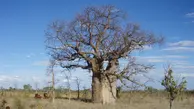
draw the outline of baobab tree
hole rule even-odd
[[[116,98],[116,81],[120,80],[123,84],[125,80],[127,80],[138,84],[138,82],[132,80],[132,75],[142,72],[146,72],[153,67],[149,65],[137,64],[131,54],[133,51],[142,50],[145,46],[149,46],[157,44],[163,39],[161,37],[157,37],[151,33],[148,33],[141,30],[138,25],[131,23],[127,23],[125,19],[125,13],[118,9],[113,6],[101,6],[99,7],[89,7],[84,10],[83,13],[77,15],[73,20],[68,22],[60,21],[55,21],[51,23],[45,33],[47,38],[46,42],[46,46],[51,57],[59,62],[61,67],[69,70],[71,69],[80,68],[88,70],[92,73],[92,101],[96,103],[114,103]],[[119,62],[120,59],[126,59],[128,62],[125,67],[120,67]],[[107,65],[104,64],[107,63]]]

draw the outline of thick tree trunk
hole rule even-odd
[[[92,101],[95,103],[102,103],[102,88],[101,81],[101,77],[100,73],[93,73],[92,80]]]
[[[102,83],[102,96],[103,102],[101,103],[106,104],[114,104],[116,99],[116,78],[114,76],[110,76],[108,77],[104,77]]]
[[[107,66],[106,70],[102,70],[102,65],[104,65],[99,62],[98,64],[93,64],[93,68],[92,85],[92,101],[95,103],[112,104],[114,104],[116,99],[116,76],[115,78],[114,73],[116,73],[117,69],[117,62],[119,61],[115,60],[111,60],[110,62],[109,60],[108,68]]]
[[[115,77],[111,76],[108,77],[104,76],[104,77],[98,74],[94,75],[93,74],[92,83],[92,101],[95,103],[111,104],[114,104],[116,99],[116,81]]]

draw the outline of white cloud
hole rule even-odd
[[[186,16],[189,17],[194,17],[194,12],[190,12],[192,13],[187,13]]]
[[[69,82],[67,81],[72,82],[70,83],[75,82],[77,76],[72,76],[68,79],[70,80],[67,79],[63,76],[62,82],[66,83]],[[79,77],[79,79],[80,79],[80,78]]]
[[[187,56],[177,55],[165,55],[161,56],[146,56],[142,57],[144,56],[140,57],[141,58],[154,59],[160,59],[173,58],[189,58]]]
[[[165,55],[163,56],[136,56],[137,60],[139,60],[143,62],[158,63],[170,61],[171,62],[172,62],[176,61],[171,59],[182,59],[189,58],[187,56],[175,55]]]
[[[184,77],[194,77],[194,73],[181,73],[181,76]]]
[[[1,65],[3,69],[4,68],[9,68],[14,66],[12,65],[8,64],[10,65]]]
[[[36,76],[32,76],[32,80],[35,82],[41,82],[41,78],[40,78]]]
[[[17,81],[21,81],[21,78],[18,76],[10,76],[4,75],[0,75],[0,81],[3,82],[10,82]]]
[[[152,50],[152,47],[147,45],[145,45],[144,47],[143,45],[143,50]]]
[[[190,12],[192,13],[188,13],[187,12],[186,17],[190,18],[194,18],[194,12]],[[194,21],[190,21],[192,22],[186,22],[189,23],[194,23]]]
[[[32,64],[35,66],[48,66],[49,65],[49,61],[47,60],[43,60],[45,61],[37,61]]]
[[[1,75],[0,77],[0,81],[1,81],[5,82],[10,80],[10,77],[8,76]]]
[[[29,58],[32,56],[30,55],[25,56],[28,58]]]
[[[43,55],[46,54],[42,52],[38,54]]]
[[[194,65],[175,65],[174,67],[176,68],[187,69],[194,69]]]
[[[26,58],[30,58],[36,55],[33,53],[29,53],[31,54],[26,55]]]
[[[189,47],[194,46],[194,41],[191,41],[187,40],[185,41],[181,41],[173,43],[170,43],[169,46],[174,46],[185,47]]]
[[[177,55],[165,55],[164,58],[189,58],[187,56]]]
[[[170,48],[161,49],[164,51],[178,51],[178,52],[182,51],[187,52],[185,51],[192,52],[194,51],[194,48],[192,47],[168,47]]]
[[[183,52],[193,52],[194,50],[194,41],[192,40],[183,40],[185,41],[181,41],[173,43],[169,43],[167,48],[162,49],[162,51],[168,51]]]
[[[148,59],[147,62],[154,63],[165,62],[165,60],[161,59]]]

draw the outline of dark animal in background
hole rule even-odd
[[[34,97],[34,98],[39,99],[41,99],[43,97],[37,93],[36,93]]]
[[[12,109],[8,106],[7,105],[5,109]]]
[[[46,93],[43,94],[45,99],[46,99],[50,98],[48,94],[49,93],[44,92]]]

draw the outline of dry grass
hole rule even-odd
[[[3,99],[7,101],[6,107],[8,105],[13,109],[169,109],[168,99],[167,98],[166,94],[162,93],[154,93],[140,92],[122,93],[120,99],[118,99],[115,105],[106,105],[96,104],[80,101],[71,100],[70,104],[67,99],[57,99],[56,98],[55,103],[50,102],[52,101],[48,99],[34,99],[32,93],[16,92],[8,92],[2,96],[0,100],[2,101]],[[183,100],[175,100],[174,105],[173,109],[194,109],[194,97],[190,95],[184,95],[184,96]],[[64,94],[60,94],[60,98],[61,98],[68,96]],[[74,97],[76,96],[75,92],[74,94],[73,92]]]

